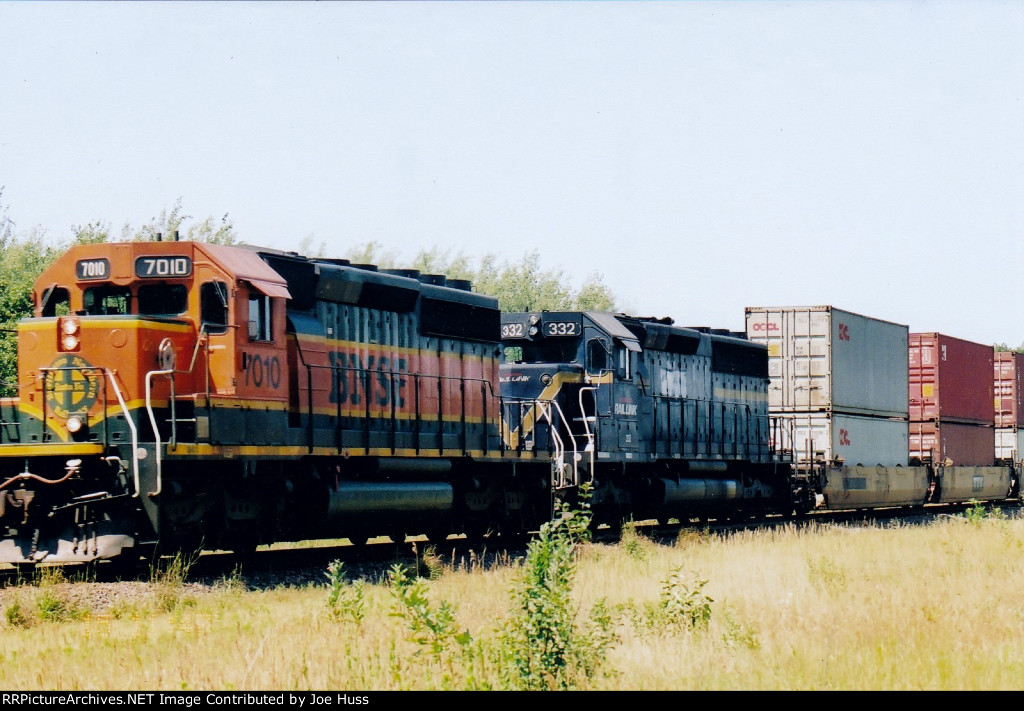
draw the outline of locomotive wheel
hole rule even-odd
[[[356,533],[354,532],[347,535],[347,538],[353,546],[364,546],[368,540],[368,536],[364,533]]]
[[[406,534],[401,531],[393,531],[388,534],[388,537],[391,539],[393,543],[398,544],[404,543],[406,538]]]

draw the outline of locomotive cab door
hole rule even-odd
[[[221,278],[214,278],[200,283],[200,307],[201,329],[205,336],[206,370],[206,395],[234,395],[233,353],[234,349],[234,329],[230,325],[232,321],[231,297],[229,285]]]
[[[614,350],[605,337],[594,335],[586,340],[585,366],[590,386],[596,388],[583,395],[584,416],[594,416],[591,427],[595,440],[594,445],[597,450],[602,450],[602,435],[610,423],[613,385],[615,375],[613,367],[614,361]]]
[[[238,296],[235,301],[236,313],[245,316],[243,321],[240,317],[237,345],[238,352],[237,395],[248,401],[257,400],[273,400],[283,402],[287,399],[287,381],[284,370],[287,363],[285,329],[285,298],[288,294],[286,289],[274,284],[252,280],[239,282]]]
[[[640,356],[641,351],[638,342],[617,338],[615,347],[616,355],[616,365],[612,409],[613,420],[615,424],[617,444],[620,450],[637,451],[640,442],[639,419],[640,409],[642,402],[634,375],[636,362]]]
[[[200,293],[203,327],[207,334],[209,413],[209,437],[211,442],[222,444],[284,444],[286,425],[287,379],[286,375],[285,298],[289,294],[284,287],[254,279],[238,279],[233,284],[220,277],[200,283]]]

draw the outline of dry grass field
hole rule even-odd
[[[563,688],[597,690],[1006,690],[1024,689],[1024,520],[979,508],[925,525],[860,526],[804,525],[721,535],[686,529],[673,544],[654,543],[627,526],[620,544],[600,545],[552,539],[532,546],[527,559],[485,570],[463,561],[425,556],[412,571],[395,570],[388,581],[361,581],[348,578],[343,567],[332,566],[319,585],[250,591],[236,578],[199,590],[186,582],[184,568],[163,570],[133,593],[95,604],[79,594],[88,583],[68,583],[52,573],[0,592],[0,688],[9,690],[393,690]]]

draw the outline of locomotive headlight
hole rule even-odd
[[[84,423],[78,416],[72,416],[67,419],[66,423],[66,427],[68,431],[72,434],[79,432],[82,428]]]
[[[549,373],[545,373],[540,376],[540,380],[542,384],[546,386],[551,383],[552,377]]]
[[[539,329],[535,326],[531,326],[528,332],[530,336],[535,336],[539,333]]]
[[[59,326],[60,338],[60,350],[67,351],[77,350],[80,340],[80,329],[81,325],[80,321],[77,317],[71,316],[62,319]]]

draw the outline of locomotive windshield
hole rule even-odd
[[[505,347],[505,358],[507,362],[544,363],[570,363],[579,361],[579,339],[558,339],[556,340],[524,341]]]
[[[86,315],[122,315],[131,313],[132,294],[130,288],[110,285],[86,288],[83,295],[83,303]]]
[[[511,363],[577,363],[581,361],[580,346],[583,329],[582,315],[577,312],[545,312],[537,313],[503,314],[500,334],[505,346],[505,361]]]
[[[138,292],[138,310],[141,315],[178,315],[184,313],[187,309],[187,303],[188,291],[185,285],[178,284],[146,284],[139,287]]]
[[[188,288],[181,284],[146,284],[139,286],[137,294],[133,294],[130,286],[100,285],[86,288],[83,294],[84,315],[124,315],[133,314],[155,316],[173,316],[182,314],[187,310]]]

